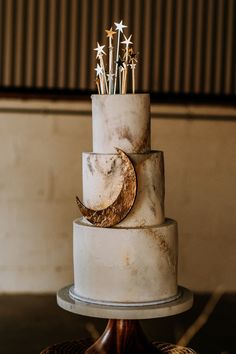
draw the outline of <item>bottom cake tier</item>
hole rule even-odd
[[[73,296],[78,299],[89,302],[120,306],[127,304],[137,306],[146,303],[154,304],[164,302],[172,301],[178,297],[177,276],[178,240],[176,220],[166,219],[162,225],[148,227],[132,228],[106,228],[94,227],[81,218],[74,221],[73,238],[74,280]]]

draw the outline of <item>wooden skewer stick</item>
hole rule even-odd
[[[119,92],[121,95],[122,91],[122,67],[119,67]]]
[[[98,92],[98,94],[101,94],[100,85],[100,79],[99,78],[95,78],[97,79],[95,80]]]
[[[112,43],[113,35],[117,33],[113,31],[112,27],[111,26],[110,30],[106,30],[107,36],[109,39],[109,72],[107,76],[108,76],[109,90],[108,88],[109,94],[112,94],[113,92],[113,75],[114,77],[113,70],[113,48]]]
[[[103,55],[101,54],[99,54],[100,65],[102,69],[103,81],[103,85],[104,83],[106,93],[108,93],[108,88],[106,76],[104,63],[103,59]]]
[[[125,34],[124,36],[125,40],[120,43],[125,44],[126,48],[125,46],[125,57],[124,55],[125,65],[124,79],[123,86],[123,93],[124,95],[127,91],[127,68],[129,56],[129,45],[132,44],[131,39],[132,35],[129,36],[129,38],[126,38]]]
[[[101,74],[99,75],[100,89],[100,94],[102,94],[103,96],[104,92],[104,88],[103,75]]]
[[[123,75],[122,73],[124,69],[124,62],[119,56],[119,60],[116,62],[119,72],[119,92],[121,95],[122,91],[122,85],[123,79],[122,81]]]
[[[136,65],[132,60],[132,63],[130,65],[132,73],[132,92],[134,95],[135,91],[135,69]]]
[[[123,34],[123,28],[128,27],[124,25],[123,24],[123,20],[121,20],[120,23],[115,23],[116,27],[116,29],[118,32],[117,42],[116,53],[116,60],[115,73],[114,90],[114,95],[116,92],[117,80],[118,70],[118,66],[120,43],[120,35],[121,31]]]
[[[99,58],[100,63],[100,67],[97,63],[97,68],[95,69],[97,72],[97,76],[98,74],[100,78],[101,88],[102,94],[104,94],[104,85],[107,92],[108,92],[106,77],[105,68],[103,60],[103,54],[107,55],[106,54],[103,49],[105,46],[106,45],[101,46],[97,41],[97,47],[93,50],[97,51],[97,56],[95,57]]]
[[[135,91],[135,72],[133,68],[132,73],[132,92],[134,95]]]
[[[123,74],[122,77],[123,75],[122,82],[122,94],[125,94],[127,91],[127,70],[128,72],[127,67],[127,66],[124,62],[124,69],[122,73]]]
[[[115,74],[114,89],[114,94],[116,93],[117,79],[118,64],[117,63],[119,57],[119,53],[120,37],[120,31],[118,31],[117,47],[116,55],[116,59]]]
[[[130,59],[131,64],[129,64],[132,72],[132,92],[135,93],[135,72],[136,64],[134,63],[137,63],[137,55],[134,51],[132,47],[129,49],[129,53]]]
[[[96,74],[99,78],[99,80],[97,77],[96,82],[98,89],[99,94],[104,93],[103,90],[102,76],[103,70],[99,64],[97,62],[97,67],[95,68]],[[100,84],[100,88],[99,90],[99,85],[97,84]]]
[[[113,38],[109,37],[109,76],[110,74],[109,79],[109,94],[112,94],[113,84],[113,78],[112,74],[113,70],[113,54],[112,39]]]

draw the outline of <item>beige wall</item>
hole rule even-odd
[[[89,103],[68,103],[20,101],[1,100],[0,105],[0,288],[0,292],[55,292],[58,288],[73,282],[72,265],[72,220],[79,215],[74,200],[76,193],[81,194],[81,152],[91,150],[91,120],[88,115]],[[236,111],[230,108],[226,109],[154,106],[151,111],[160,118],[152,120],[152,147],[164,150],[165,154],[166,186],[166,215],[179,220],[179,279],[181,283],[197,291],[210,291],[216,288],[219,284],[224,285],[227,291],[236,291],[236,234],[236,190],[235,183],[236,175],[235,152],[236,120],[225,120],[210,118],[205,115],[229,115],[236,118]],[[177,111],[182,118],[163,118],[163,114],[175,115]],[[204,119],[194,119],[196,114]]]

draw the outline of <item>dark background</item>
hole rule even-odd
[[[195,102],[235,104],[236,86],[236,1],[230,0],[87,0],[0,0],[0,95],[28,96],[62,98],[75,98],[86,97],[95,90],[95,54],[94,49],[98,40],[102,44],[107,44],[104,31],[122,19],[129,28],[124,30],[126,35],[133,34],[134,49],[138,53],[137,78],[137,91],[151,92],[153,100],[172,102]]]

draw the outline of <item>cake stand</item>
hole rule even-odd
[[[148,319],[160,317],[165,317],[181,313],[191,308],[193,301],[192,293],[187,288],[179,287],[178,297],[171,301],[165,302],[159,302],[150,304],[144,303],[138,305],[124,303],[117,305],[98,303],[92,303],[88,301],[81,301],[73,297],[73,286],[70,285],[59,290],[57,294],[57,302],[59,306],[65,310],[81,315],[101,318],[105,318],[109,320],[106,329],[99,339],[94,344],[84,341],[75,341],[62,343],[60,349],[58,345],[45,349],[41,354],[58,353],[77,353],[94,354],[98,353],[103,354],[144,354],[173,353],[179,354],[196,353],[190,349],[162,343],[153,343],[149,342],[141,328],[138,320],[143,319]]]

